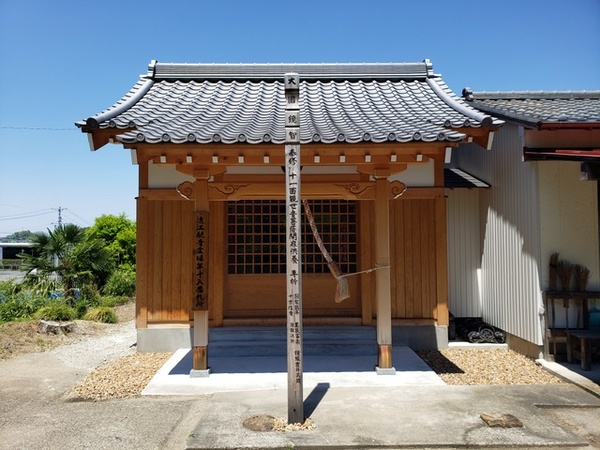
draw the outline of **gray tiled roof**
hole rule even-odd
[[[502,119],[519,122],[526,126],[537,127],[544,125],[561,124],[570,123],[575,124],[579,123],[587,125],[593,124],[600,125],[600,91],[532,92],[473,92],[466,87],[463,91],[463,97],[474,107],[485,113],[491,114]]]
[[[456,96],[432,69],[431,64],[427,61],[421,63],[381,64],[170,64],[152,63],[147,74],[120,100],[109,109],[76,124],[87,132],[100,128],[115,128],[124,130],[116,138],[123,143],[187,143],[240,143],[284,143],[284,113],[285,107],[283,75],[288,72],[298,72],[300,77],[300,115],[301,143],[363,142],[460,141],[466,137],[459,128],[499,125],[503,123],[470,107],[466,101]]]

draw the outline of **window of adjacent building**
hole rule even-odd
[[[285,201],[277,200],[249,200],[228,203],[227,211],[228,253],[228,274],[284,274],[286,270]],[[313,200],[309,203],[321,238],[326,248],[343,273],[357,272],[356,202],[340,200]],[[321,252],[317,245],[305,214],[302,213],[302,253],[303,273],[328,273],[329,269]]]

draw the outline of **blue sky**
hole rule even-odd
[[[538,90],[600,90],[600,0],[454,0],[405,1],[401,0],[338,1],[332,0],[282,1],[126,0],[101,2],[30,0],[0,0],[0,236],[24,229],[36,231],[52,228],[58,219],[58,207],[65,208],[63,220],[87,227],[101,214],[125,214],[135,220],[135,198],[137,190],[137,168],[131,164],[128,150],[113,144],[91,153],[86,138],[73,124],[100,111],[116,102],[137,80],[152,59],[164,62],[273,62],[419,62],[430,58],[434,69],[458,95],[466,85],[477,91]]]

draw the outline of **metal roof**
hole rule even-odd
[[[460,169],[456,168],[444,168],[444,187],[449,188],[488,188],[491,186],[483,181]]]
[[[76,123],[86,133],[98,129],[117,128],[116,139],[124,144],[147,143],[268,143],[284,144],[285,103],[283,79],[284,73],[295,72],[300,75],[300,117],[301,143],[365,142],[460,141],[466,137],[460,128],[497,126],[503,123],[475,109],[452,92],[439,76],[433,73],[431,63],[427,60],[421,63],[369,64],[173,64],[151,63],[148,71],[126,95],[107,110]]]
[[[563,91],[543,92],[539,91],[505,92],[472,92],[469,88],[465,88],[462,94],[464,99],[468,101],[471,106],[483,112],[506,120],[513,121],[532,128],[574,127],[585,128],[600,128],[600,91]]]

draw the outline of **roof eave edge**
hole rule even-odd
[[[558,130],[562,129],[581,130],[600,129],[600,122],[596,121],[539,121],[538,124],[538,130]]]
[[[435,94],[450,107],[468,117],[481,123],[481,126],[487,128],[493,126],[494,124],[493,118],[485,114],[474,111],[459,103],[445,92],[433,78],[427,78],[426,81]]]
[[[85,120],[85,125],[79,125],[84,123],[82,122],[77,122],[76,125],[81,127],[83,131],[88,132],[99,128],[100,124],[113,118],[124,112],[133,106],[147,93],[154,83],[154,79],[150,78],[142,77],[146,78],[144,82],[135,94],[116,108],[107,111],[90,117]]]
[[[512,122],[515,122],[527,128],[539,128],[540,122],[527,117],[521,115],[508,113],[505,111],[497,110],[493,108],[478,103],[477,100],[471,100],[472,107],[483,112],[490,114],[500,119]]]

